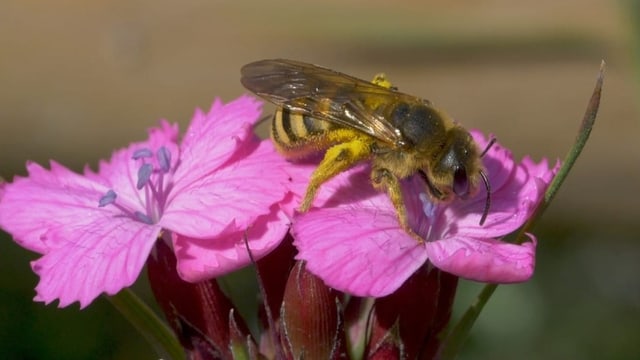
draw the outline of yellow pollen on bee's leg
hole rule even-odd
[[[351,141],[338,144],[331,147],[327,150],[323,159],[312,175],[299,211],[305,212],[311,207],[317,191],[322,184],[338,174],[348,169],[360,161],[370,156],[371,152],[371,147],[364,137],[361,136],[351,139]]]
[[[373,78],[371,82],[376,85],[389,89],[393,87],[392,86],[391,82],[387,79],[386,74],[382,73],[377,73]]]

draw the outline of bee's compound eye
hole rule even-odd
[[[469,195],[469,182],[467,176],[466,171],[464,167],[457,167],[454,173],[453,186],[453,190],[456,195],[464,199]]]

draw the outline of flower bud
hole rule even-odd
[[[322,280],[305,270],[304,262],[298,262],[291,272],[286,287],[281,311],[282,331],[281,339],[288,357],[295,359],[337,359],[345,356],[345,338],[342,315],[338,299],[335,293],[324,284]]]
[[[170,247],[164,241],[158,240],[147,262],[148,274],[152,290],[170,325],[190,358],[201,359],[211,358],[220,359],[232,359],[229,330],[230,322],[229,315],[233,308],[231,302],[221,290],[215,280],[210,280],[197,283],[188,283],[180,278],[176,270],[176,258]],[[246,329],[246,324],[237,322],[234,316],[235,329]]]
[[[390,295],[379,299],[375,303],[372,318],[371,338],[368,349],[368,358],[399,358],[403,359],[424,358],[427,352],[434,353],[437,349],[437,336],[449,319],[458,278],[429,265],[421,268],[408,279],[397,291]]]

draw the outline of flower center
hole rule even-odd
[[[422,209],[425,216],[430,219],[435,215],[435,211],[437,206],[432,202],[427,194],[423,192],[419,193],[419,198],[422,204]]]
[[[154,154],[150,149],[146,148],[140,149],[134,152],[132,159],[141,163],[138,170],[137,177],[136,189],[142,193],[142,199],[144,211],[134,210],[117,202],[117,193],[111,189],[99,199],[99,207],[110,205],[114,206],[127,216],[133,219],[150,225],[157,223],[160,219],[164,210],[169,190],[166,179],[171,169],[171,154],[167,148],[162,145],[155,154],[157,162],[155,165],[148,160],[153,158]]]
[[[424,214],[428,220],[428,227],[424,238],[427,242],[430,239],[432,232],[435,219],[435,215],[437,207],[437,203],[436,205],[425,192],[419,192],[419,199],[422,204],[422,210]]]

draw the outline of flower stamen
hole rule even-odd
[[[114,203],[117,197],[117,195],[114,190],[109,189],[106,194],[101,197],[99,201],[99,207],[103,207],[107,205],[112,204]]]
[[[138,171],[138,179],[137,184],[136,186],[138,190],[141,190],[144,186],[148,184],[152,173],[153,171],[153,167],[150,163],[146,163],[142,165]]]
[[[153,219],[148,216],[142,212],[136,211],[134,215],[135,215],[135,219],[141,222],[151,225],[155,224],[154,223]]]
[[[117,196],[114,190],[110,189],[107,193],[100,198],[99,203],[99,207],[103,207],[107,205],[112,205],[118,209],[122,212],[127,216],[132,218],[139,219],[133,212],[126,208],[116,202]]]
[[[169,172],[171,163],[171,154],[167,148],[163,146],[157,151],[156,156],[157,158],[161,169],[163,173],[165,173]]]
[[[144,149],[139,149],[135,151],[132,157],[135,160],[137,160],[145,158],[149,158],[153,156],[153,154],[151,150],[147,148],[142,148]]]
[[[146,148],[140,149],[135,151],[132,156],[132,160],[140,160],[142,164],[138,170],[136,188],[144,191],[143,204],[144,211],[129,209],[117,203],[116,202],[117,195],[114,190],[110,190],[99,199],[99,207],[103,207],[107,205],[113,205],[128,217],[147,224],[153,224],[157,222],[162,215],[165,204],[165,174],[171,173],[171,153],[166,147],[162,146],[156,151],[157,166],[145,160],[153,158],[154,154],[150,149]]]

